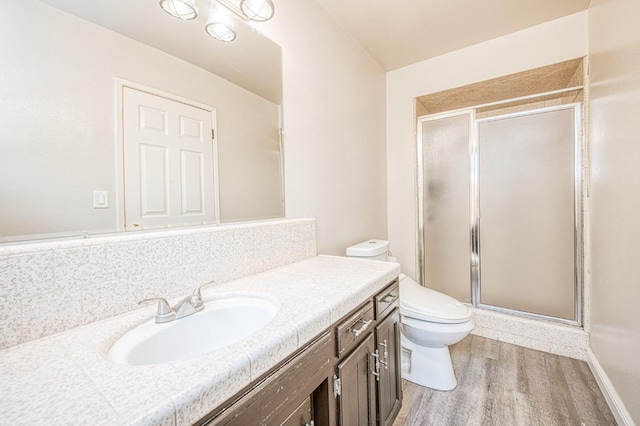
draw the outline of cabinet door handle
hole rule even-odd
[[[306,425],[303,426],[315,426],[315,424],[313,420],[310,421],[304,424]]]
[[[377,349],[373,352],[369,354],[374,357],[375,361],[374,366],[375,370],[370,373],[375,376],[377,381],[381,380],[380,379],[380,363],[378,350]]]
[[[362,332],[364,332],[367,328],[370,324],[371,324],[373,320],[363,320],[361,319],[358,321],[363,323],[363,325],[358,329],[351,329],[351,330],[357,338]]]
[[[388,369],[388,356],[387,345],[387,341],[386,339],[378,345],[383,346],[384,350],[383,355],[384,362],[383,360],[378,361],[385,366],[385,369]]]

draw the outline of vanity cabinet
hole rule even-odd
[[[386,426],[392,424],[401,407],[402,391],[401,368],[400,325],[400,320],[399,309],[395,308],[392,313],[376,326],[375,335],[379,359],[381,364],[377,384],[377,401],[379,421],[379,426]]]
[[[362,343],[339,363],[334,381],[335,396],[338,402],[338,409],[339,425],[344,426],[363,426],[376,424],[376,404],[377,404],[374,362],[371,360],[375,345],[373,333],[368,333]]]
[[[338,401],[338,416],[340,426],[363,425],[391,425],[400,410],[402,397],[401,378],[399,297],[398,280],[397,279],[374,297],[373,303],[367,304],[338,326],[337,331],[338,341],[360,342],[356,348],[340,360],[334,380],[335,395]],[[347,351],[339,345],[338,350],[340,356]],[[364,331],[372,323],[376,326]],[[344,338],[342,334],[347,334],[350,338]]]
[[[399,296],[399,281],[395,280],[375,296],[375,315],[377,323],[375,331],[376,345],[382,366],[378,378],[378,402],[378,424],[382,426],[391,425],[395,419],[401,407],[402,393],[400,329]]]
[[[376,405],[377,404],[375,379],[377,374],[374,361],[375,341],[372,331],[374,327],[375,317],[373,301],[368,301],[336,326],[338,364],[333,379],[334,395],[337,400],[338,418],[340,426],[376,425]]]
[[[254,382],[249,385],[224,404],[195,424],[202,425],[337,426],[391,425],[400,409],[402,399],[400,357],[399,299],[398,282],[397,278],[380,292],[365,302],[309,343]]]

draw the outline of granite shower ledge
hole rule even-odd
[[[281,308],[271,323],[250,337],[223,349],[190,360],[136,367],[113,364],[106,359],[108,348],[123,333],[153,316],[153,308],[142,309],[0,351],[0,411],[3,423],[19,425],[32,423],[114,425],[190,425],[293,352],[400,274],[399,264],[329,256],[317,256],[286,266],[203,290],[204,301],[234,295],[254,295],[275,301]]]

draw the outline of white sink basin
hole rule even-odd
[[[246,338],[268,324],[276,315],[278,308],[275,304],[268,300],[256,297],[230,297],[206,302],[203,310],[192,315],[162,324],[157,324],[154,319],[144,323],[126,333],[113,344],[108,353],[108,357],[113,363],[131,365],[146,365],[188,359],[214,351]]]

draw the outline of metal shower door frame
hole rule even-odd
[[[417,124],[416,164],[417,188],[417,207],[418,211],[417,218],[417,246],[416,248],[417,256],[416,260],[417,264],[417,282],[424,286],[425,284],[425,243],[424,234],[425,230],[424,215],[425,200],[424,197],[424,169],[423,130],[422,124],[425,122],[466,115],[470,118],[468,120],[470,140],[476,139],[474,134],[475,130],[475,109],[464,109],[455,111],[417,117]],[[472,167],[471,163],[473,158],[472,146],[469,142],[469,166]],[[473,214],[473,210],[478,206],[474,206],[473,197],[470,197],[470,218]],[[473,253],[473,238],[469,247],[469,255],[471,260]],[[471,180],[470,185],[473,185],[473,174],[471,169]],[[474,279],[470,272],[470,280]],[[472,186],[469,188],[471,196]],[[472,293],[472,286],[470,290]]]
[[[481,119],[476,119],[476,108],[417,117],[416,143],[417,209],[417,280],[424,286],[425,272],[424,210],[425,206],[424,191],[423,126],[424,122],[464,115],[469,115],[469,163],[470,173],[469,192],[470,198],[469,225],[470,287],[472,306],[484,309],[535,319],[539,319],[576,326],[583,326],[583,287],[584,283],[583,264],[583,210],[582,187],[583,183],[582,166],[583,139],[582,118],[582,104],[578,102],[564,105],[540,108]],[[574,109],[574,296],[574,319],[566,319],[490,305],[481,303],[480,220],[479,153],[479,123],[555,111],[565,109]]]

